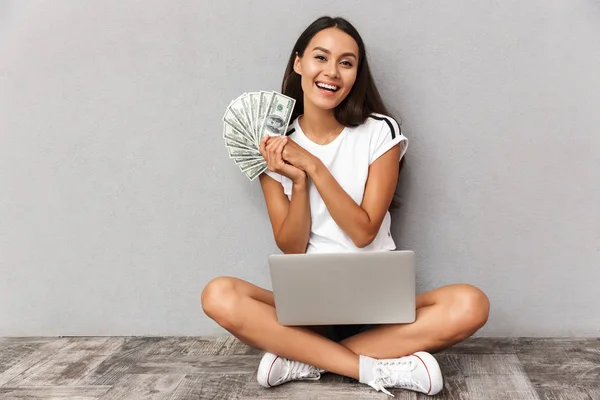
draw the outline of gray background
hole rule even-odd
[[[199,296],[204,284],[217,275],[234,275],[270,289],[265,256],[276,250],[259,185],[248,181],[228,157],[221,136],[221,118],[229,101],[246,91],[278,90],[287,58],[298,35],[315,18],[324,14],[345,15],[362,33],[379,88],[411,141],[399,188],[406,205],[394,215],[394,233],[400,248],[417,251],[419,292],[454,282],[474,283],[488,294],[493,305],[490,320],[478,335],[591,336],[600,332],[600,214],[599,106],[600,102],[600,2],[591,0],[469,1],[316,1],[288,2],[50,1],[0,0],[0,335],[204,335],[225,333],[202,313]]]

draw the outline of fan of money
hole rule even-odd
[[[259,150],[260,141],[265,135],[276,136],[284,135],[289,124],[291,115],[295,105],[295,99],[276,92],[261,91],[244,93],[230,103],[223,117],[223,136],[229,156],[246,176],[252,181],[267,169],[267,165]]]

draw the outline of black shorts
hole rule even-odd
[[[340,342],[350,337],[362,332],[366,331],[372,327],[372,325],[364,324],[358,324],[356,325],[334,325],[328,326],[327,331],[327,337],[333,341]]]

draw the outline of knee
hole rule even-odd
[[[461,285],[456,285],[452,297],[450,313],[451,325],[450,333],[457,339],[462,340],[472,335],[487,323],[490,310],[490,303],[488,298],[485,293],[476,287],[470,285],[465,284]]]
[[[218,277],[213,279],[206,285],[201,294],[201,302],[204,313],[226,329],[232,329],[234,324],[236,311],[239,302],[238,295],[235,288],[235,278],[229,277]]]

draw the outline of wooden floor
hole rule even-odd
[[[265,390],[256,383],[256,371],[262,352],[244,345],[232,337],[210,338],[176,337],[71,337],[67,338],[0,338],[0,399],[220,399],[386,399],[386,395],[351,379],[327,373],[319,381],[293,382]],[[430,397],[399,389],[391,390],[396,399],[449,399],[498,400],[525,399],[564,400],[600,399],[600,339],[570,340],[546,339],[500,339],[474,338],[436,355],[445,377],[445,388],[439,395]]]

